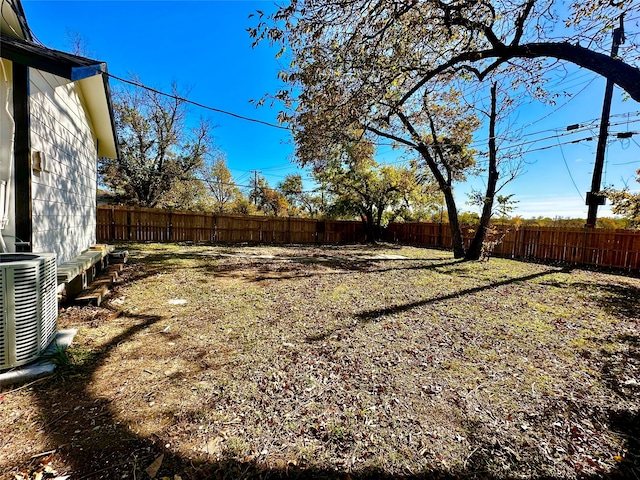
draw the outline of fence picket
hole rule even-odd
[[[591,229],[544,227],[525,227],[515,228],[507,225],[508,230],[504,236],[501,243],[496,246],[493,255],[507,258],[550,261],[557,261],[570,264],[623,269],[636,271],[640,269],[640,231],[629,230]],[[451,234],[446,227],[441,238],[433,237],[426,233],[429,227],[438,228],[440,224],[416,223],[390,223],[387,229],[387,240],[403,244],[451,248]],[[473,236],[473,229],[463,227],[464,244],[468,246]],[[502,234],[498,226],[498,238]]]
[[[116,206],[97,206],[96,238],[98,242],[144,241],[149,242],[191,242],[303,244],[322,243],[360,243],[365,241],[365,233],[361,222],[232,215]],[[640,270],[640,231],[626,230],[529,227],[497,226],[497,238],[503,237],[492,253],[500,257],[563,262],[571,264]],[[447,225],[439,223],[406,222],[402,223],[390,223],[386,230],[385,239],[395,243],[442,248],[450,248],[452,243],[450,230]],[[475,230],[471,227],[463,227],[463,235],[466,247],[470,244]]]

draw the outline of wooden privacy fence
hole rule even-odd
[[[97,242],[139,241],[144,242],[272,243],[276,244],[345,243],[360,243],[365,241],[365,233],[361,222],[318,220],[301,218],[227,215],[220,215],[208,213],[114,206],[97,206]],[[508,227],[496,227],[499,233],[492,235],[500,240],[495,246],[492,255],[508,258],[547,261],[556,261],[570,264],[640,270],[640,232],[631,230],[593,229],[542,227]],[[385,240],[390,242],[431,247],[448,248],[452,246],[451,233],[447,223],[390,223],[385,232]],[[463,227],[463,236],[468,247],[474,233],[472,227]]]
[[[133,241],[150,242],[164,242],[277,243],[358,243],[366,241],[364,231],[361,222],[319,220],[300,218],[229,215],[222,215],[209,213],[115,206],[97,206],[97,242]]]
[[[508,258],[547,261],[556,261],[569,264],[584,265],[640,270],[640,231],[616,229],[593,229],[542,227],[520,227],[506,226],[496,228],[497,232],[491,235],[498,241],[491,255]],[[386,230],[386,240],[404,244],[449,248],[452,246],[451,233],[448,225],[436,223],[415,223],[391,223]],[[463,235],[467,247],[470,243],[475,231],[470,227],[463,227]]]

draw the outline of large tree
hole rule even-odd
[[[394,217],[412,206],[408,203],[410,198],[419,198],[414,193],[424,189],[415,168],[391,165],[380,166],[374,159],[374,146],[368,142],[361,141],[344,144],[342,155],[335,156],[320,168],[314,170],[314,177],[330,195],[331,201],[328,207],[328,215],[340,217],[359,217],[364,224],[367,241],[372,242],[379,240],[384,216],[387,214]]]
[[[180,181],[194,181],[196,170],[203,166],[206,157],[213,149],[210,124],[202,119],[193,129],[187,125],[187,108],[177,85],[172,84],[172,96],[166,96],[152,90],[134,87],[121,89],[114,95],[114,110],[121,156],[117,159],[101,159],[100,168],[101,180],[127,204],[149,207],[161,206],[164,198]]]
[[[603,48],[613,28],[622,25],[621,16],[629,12],[636,13],[640,8],[638,0],[587,0],[567,2],[556,0],[391,0],[383,2],[376,0],[310,0],[304,1],[292,0],[271,16],[272,20],[285,23],[283,27],[262,22],[251,32],[258,40],[266,37],[275,42],[287,41],[296,50],[311,39],[316,40],[328,35],[338,42],[337,47],[359,48],[365,63],[372,53],[385,57],[391,56],[387,50],[390,45],[407,53],[414,52],[395,65],[396,75],[408,72],[419,81],[400,98],[399,102],[406,101],[422,86],[438,75],[449,72],[471,71],[484,77],[507,64],[512,65],[522,60],[550,59],[572,63],[611,80],[640,102],[640,70],[632,63],[638,60],[638,51],[630,52],[634,57],[625,61],[618,57],[611,58]],[[395,37],[395,46],[389,43]],[[617,41],[625,40],[621,34]],[[424,58],[424,54],[437,53]]]
[[[299,161],[303,164],[323,164],[341,142],[355,140],[350,134],[355,127],[363,130],[362,138],[376,139],[385,138],[419,153],[443,189],[453,235],[455,256],[462,257],[465,252],[457,222],[457,213],[451,185],[475,164],[467,148],[475,124],[470,113],[461,110],[471,87],[490,78],[494,82],[502,78],[514,89],[529,89],[535,96],[544,96],[543,75],[559,61],[570,62],[612,79],[634,98],[640,99],[640,69],[602,52],[599,46],[619,20],[615,16],[637,3],[630,0],[613,3],[591,0],[573,4],[563,19],[556,11],[557,3],[551,0],[499,1],[456,0],[392,1],[383,2],[364,0],[343,1],[293,0],[268,18],[262,16],[256,28],[249,31],[258,42],[264,38],[281,45],[291,59],[290,68],[279,75],[290,87],[275,94],[287,107],[279,119],[290,123],[294,131]],[[463,101],[452,102],[451,83],[464,92]],[[487,147],[494,152],[494,166],[497,161],[496,144]],[[496,172],[489,169],[490,182],[496,181]],[[577,45],[578,41],[588,41],[591,49]],[[451,105],[457,112],[454,116],[448,109]]]

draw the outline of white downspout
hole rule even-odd
[[[11,86],[5,69],[4,62],[0,59],[0,65],[2,65],[3,76],[7,88],[7,92],[5,102],[5,110],[11,122],[11,140],[9,154],[9,171],[7,180],[0,180],[0,252],[7,252],[7,245],[2,235],[2,231],[6,226],[9,220],[9,214],[10,194],[13,170],[13,161],[15,134],[15,120],[9,109],[11,94]]]
[[[6,186],[6,181],[2,180],[0,183],[0,212],[4,211],[5,198]],[[0,253],[4,253],[7,252],[7,246],[4,239],[2,235],[2,230],[4,227],[4,222],[0,219]]]

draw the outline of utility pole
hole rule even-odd
[[[607,79],[597,147],[594,169],[592,180],[591,189],[586,195],[586,203],[589,207],[587,217],[586,228],[595,228],[598,205],[605,205],[605,197],[600,193],[602,176],[608,132],[609,120],[612,98],[614,83],[611,79]],[[620,26],[614,29],[611,56],[613,59],[617,56],[619,46],[625,41],[624,32],[624,13],[619,18]]]
[[[258,171],[256,170],[254,170],[254,180],[253,191],[254,201],[254,205],[257,206],[258,198],[257,194],[258,186]]]

